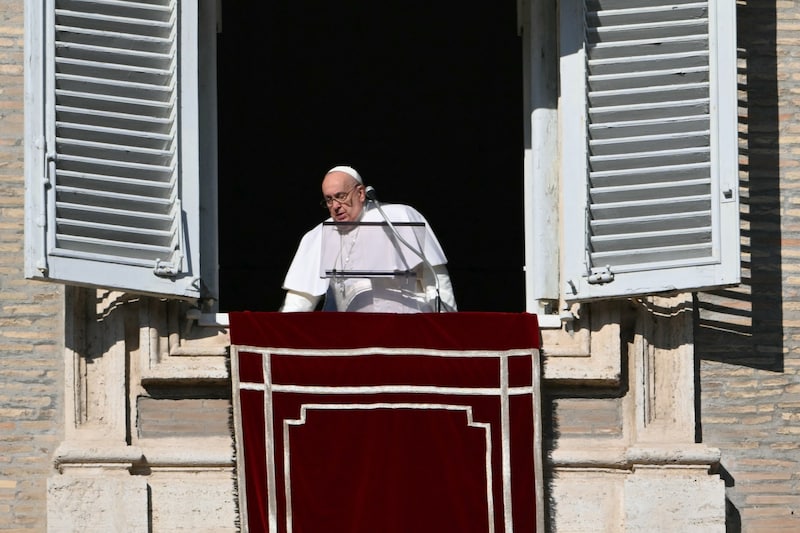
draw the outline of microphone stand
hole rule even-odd
[[[439,282],[437,274],[433,267],[422,252],[418,250],[404,239],[397,230],[383,210],[380,203],[377,199],[375,189],[371,186],[365,187],[365,194],[367,199],[373,202],[384,220],[396,238],[420,258],[424,266],[430,270],[433,276],[436,294],[435,303],[435,312],[441,313],[441,302]]]

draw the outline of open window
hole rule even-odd
[[[227,119],[240,147],[226,154],[225,183],[240,182],[238,197],[224,200],[236,211],[261,213],[265,204],[302,212],[303,220],[321,218],[308,165],[291,176],[292,166],[316,157],[315,168],[351,157],[353,145],[374,157],[372,177],[383,173],[382,200],[413,191],[410,199],[434,224],[449,256],[457,296],[482,287],[488,298],[459,306],[464,310],[522,310],[526,304],[505,305],[528,291],[527,311],[538,312],[537,301],[576,301],[732,285],[739,281],[734,5],[728,1],[684,2],[601,0],[525,1],[518,4],[539,27],[526,26],[526,37],[558,34],[544,53],[520,53],[512,1],[489,23],[485,9],[432,9],[423,1],[391,18],[401,31],[395,34],[412,53],[387,60],[384,53],[369,58],[377,66],[367,74],[385,94],[360,85],[328,84],[353,58],[327,49],[331,20],[352,25],[351,53],[373,50],[363,43],[385,37],[386,7],[373,3],[356,17],[327,1],[267,3],[268,19],[237,11],[237,17],[316,24],[308,35],[285,29],[299,42],[315,38],[312,50],[303,57],[284,49],[289,33],[226,30],[242,38],[228,43],[243,60],[258,52],[290,73],[311,67],[312,73],[289,84],[273,71],[271,82],[252,90],[245,101],[229,92]],[[234,271],[243,293],[279,286],[295,244],[307,226],[288,232],[285,224],[243,224],[235,237],[218,238],[217,185],[216,1],[156,0],[143,3],[49,0],[26,9],[26,277],[180,298],[219,298],[217,242],[225,240],[247,270]],[[344,134],[300,121],[337,105],[339,94],[347,94],[381,129],[355,126]],[[545,109],[552,120],[522,161],[520,115]],[[479,40],[488,32],[462,31],[461,53],[469,40],[473,51],[461,55],[446,47],[453,25],[501,31],[512,38]],[[518,99],[523,69],[528,83],[539,83],[553,98],[533,99],[526,110]],[[414,45],[407,28],[424,21],[432,39]],[[263,130],[280,131],[281,143],[264,147]],[[301,147],[264,165],[265,149],[279,155],[288,145]],[[265,308],[243,305],[232,308],[277,309],[279,303],[257,295]],[[476,51],[489,47],[499,53],[486,62]],[[537,227],[522,222],[523,214],[542,218]],[[352,115],[337,108],[339,123],[352,122]],[[555,165],[530,161],[547,152]],[[233,74],[250,77],[242,62]],[[535,10],[549,10],[550,17],[530,16]],[[381,51],[399,49],[391,39]],[[501,77],[521,64],[518,75]],[[342,76],[351,84],[357,70]]]

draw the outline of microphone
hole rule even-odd
[[[374,203],[380,214],[392,232],[395,237],[420,258],[424,266],[430,270],[432,274],[436,291],[435,310],[437,313],[441,312],[441,302],[439,280],[435,270],[427,259],[422,251],[417,249],[406,241],[399,233],[391,221],[385,213],[377,199],[377,194],[375,190],[372,186],[365,187],[365,194],[366,198]]]

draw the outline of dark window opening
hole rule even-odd
[[[427,217],[444,248],[460,311],[524,311],[523,236],[523,131],[521,43],[516,31],[516,4],[510,0],[455,9],[451,3],[414,1],[298,2],[283,0],[250,4],[246,8],[224,1],[218,48],[219,109],[220,310],[277,310],[283,300],[282,280],[302,235],[328,215],[319,207],[320,182],[326,170],[337,163],[354,165],[384,203],[409,203]]]

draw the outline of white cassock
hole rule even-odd
[[[395,270],[405,272],[395,275],[367,276],[356,277],[331,275],[331,269],[347,272],[352,265],[361,264],[368,258],[387,256],[378,248],[399,247],[397,239],[384,237],[377,241],[378,234],[367,226],[357,226],[346,232],[333,231],[336,235],[336,257],[330,258],[324,249],[329,246],[332,226],[320,224],[304,235],[284,280],[283,287],[287,292],[281,311],[312,311],[322,296],[328,294],[325,308],[332,308],[331,301],[335,301],[336,310],[345,311],[400,313],[431,312],[436,311],[437,286],[442,311],[456,311],[456,303],[446,266],[447,260],[438,240],[423,216],[412,207],[399,204],[389,204],[380,206],[392,224],[424,223],[424,234],[410,244],[423,254],[433,271],[425,265],[421,258],[408,252],[406,246],[403,254],[390,253],[404,264]],[[359,222],[384,223],[383,215],[368,201]],[[383,226],[382,232],[388,230]]]

